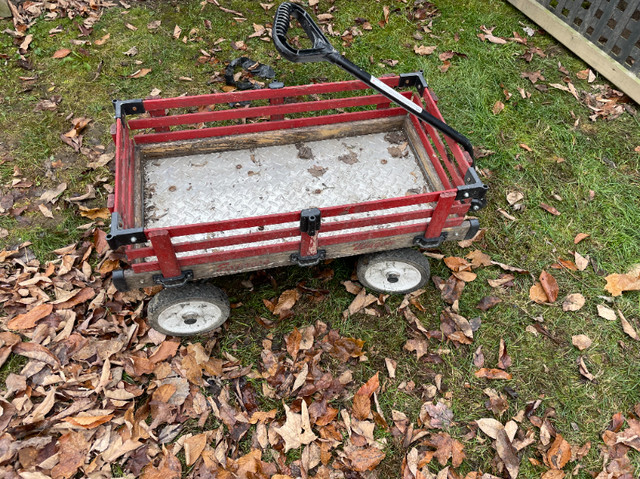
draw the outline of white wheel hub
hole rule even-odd
[[[203,331],[214,329],[224,323],[226,318],[223,316],[221,308],[215,304],[207,301],[192,300],[178,303],[172,305],[163,310],[158,316],[158,325],[167,331],[176,334],[197,334]]]
[[[416,287],[422,280],[421,272],[414,265],[401,261],[394,261],[388,260],[372,263],[366,270],[364,275],[367,282],[374,288],[378,290],[393,292],[397,292],[409,290]]]

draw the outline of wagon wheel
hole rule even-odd
[[[424,255],[413,249],[400,249],[361,256],[358,261],[357,274],[359,281],[366,287],[378,292],[401,294],[410,293],[424,286],[430,277],[429,261]]]
[[[153,329],[165,334],[175,336],[188,336],[206,333],[214,330],[221,326],[228,318],[230,313],[230,305],[226,294],[220,289],[210,284],[189,283],[183,286],[164,289],[154,296],[148,307],[148,319]]]

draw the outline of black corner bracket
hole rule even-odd
[[[416,72],[410,73],[400,74],[399,87],[415,87],[421,96],[427,88],[427,83],[424,77],[422,70]]]
[[[473,238],[478,233],[479,229],[479,220],[476,218],[470,218],[467,220],[469,223],[469,228],[466,235],[465,234],[464,240],[469,240]]]
[[[133,228],[125,229],[121,228],[121,220],[118,212],[113,212],[111,216],[111,223],[110,232],[106,237],[107,242],[112,250],[115,250],[121,246],[143,243],[147,241],[147,238],[143,228]]]
[[[117,290],[121,292],[126,292],[130,290],[125,277],[124,270],[114,270],[112,273],[112,281]]]
[[[179,276],[167,278],[160,274],[153,275],[153,280],[155,284],[161,285],[166,288],[175,287],[179,287],[184,285],[189,281],[193,280],[194,276],[192,270],[183,271]]]
[[[301,232],[308,234],[310,236],[314,236],[320,230],[321,226],[321,211],[317,208],[312,208],[310,209],[302,210],[300,220],[300,228]]]
[[[457,188],[456,200],[464,200],[471,199],[471,210],[476,211],[486,206],[486,194],[488,190],[488,186],[482,183],[474,167],[470,166],[467,171],[464,178],[465,184]]]
[[[131,100],[113,100],[115,111],[115,119],[122,119],[125,115],[129,115],[145,113],[146,111],[144,107],[142,99],[135,99]]]
[[[305,267],[314,266],[318,264],[326,258],[326,250],[318,250],[316,254],[312,256],[307,256],[303,257],[298,253],[294,253],[290,255],[290,260],[298,266]]]
[[[427,238],[424,236],[416,236],[413,240],[413,244],[421,248],[426,249],[431,249],[439,247],[447,238],[447,232],[442,232],[438,237],[432,238]]]

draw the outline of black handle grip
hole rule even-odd
[[[272,36],[274,44],[277,50],[283,57],[292,62],[310,62],[327,61],[327,55],[336,51],[309,14],[301,6],[288,2],[284,2],[277,8],[274,20]],[[291,16],[298,20],[306,34],[314,46],[309,49],[297,49],[291,46],[287,40],[287,33],[289,29]]]

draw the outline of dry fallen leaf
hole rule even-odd
[[[286,419],[285,423],[280,427],[273,430],[285,440],[285,453],[292,449],[296,449],[303,445],[313,442],[317,437],[311,429],[308,410],[304,400],[301,404],[302,407],[301,414],[292,413],[288,406],[284,404]]]
[[[18,315],[7,322],[7,327],[10,329],[19,330],[34,328],[38,321],[49,315],[53,310],[53,304],[43,304],[33,308],[26,313]]]
[[[541,286],[545,293],[547,297],[548,302],[552,303],[556,301],[558,296],[559,290],[558,284],[554,277],[550,274],[543,270],[541,273],[539,278]]]
[[[482,368],[475,372],[475,376],[479,378],[494,379],[501,379],[508,380],[512,379],[512,375],[501,369],[496,369]]]
[[[458,468],[466,456],[463,451],[464,447],[460,442],[454,439],[446,432],[441,432],[436,435],[431,436],[429,440],[425,441],[425,444],[436,449],[433,455],[441,466],[445,466],[449,458],[451,458],[452,466]]]
[[[598,313],[599,316],[610,321],[614,321],[616,320],[616,316],[615,311],[603,305],[597,305],[597,309]]]
[[[394,379],[396,371],[397,363],[395,360],[389,358],[385,358],[385,364],[390,378]]]
[[[640,274],[612,274],[605,277],[607,282],[605,289],[613,296],[619,296],[626,291],[636,291],[640,290]]]
[[[454,416],[453,411],[442,402],[440,401],[435,405],[430,401],[424,403],[421,407],[419,415],[420,422],[427,427],[441,429],[447,428],[451,425]]]
[[[185,455],[185,461],[187,466],[189,467],[194,464],[201,455],[207,444],[207,433],[202,433],[197,435],[190,437],[184,441]]]
[[[100,46],[106,43],[106,41],[110,38],[110,34],[108,33],[99,39],[94,41],[94,44]]]
[[[53,219],[55,217],[54,216],[51,210],[44,204],[39,204],[38,207],[40,211],[45,217]]]
[[[590,234],[582,233],[578,233],[574,239],[574,244],[578,244],[579,243],[590,236]]]
[[[561,214],[556,208],[546,204],[547,203],[541,203],[539,204],[540,208],[541,208],[553,215],[558,216]]]
[[[405,343],[404,348],[408,351],[415,351],[417,355],[417,360],[428,353],[428,345],[427,341],[419,339],[410,339]]]
[[[68,423],[85,429],[92,429],[110,421],[114,417],[113,413],[108,415],[100,415],[96,416],[92,415],[84,415],[64,418],[63,420]]]
[[[504,425],[497,420],[493,418],[483,418],[475,421],[481,431],[491,438],[496,439],[499,430],[504,430]]]
[[[71,50],[69,49],[63,48],[65,49],[60,49],[55,52],[52,57],[52,58],[59,59],[65,58],[67,56],[71,53]]]
[[[574,253],[574,258],[576,266],[579,271],[584,271],[587,267],[589,263],[589,259],[587,256],[586,258],[581,255],[577,252]]]
[[[640,337],[635,329],[629,321],[625,317],[622,312],[618,308],[617,312],[621,320],[623,330],[628,336],[637,341],[640,341]]]
[[[582,376],[590,381],[594,381],[595,377],[589,372],[582,356],[580,356],[577,361],[578,367],[579,367],[579,371]]]
[[[140,69],[130,75],[129,74],[129,78],[141,78],[145,76],[152,71],[150,68],[143,68],[141,69]]]
[[[280,296],[273,310],[273,314],[281,316],[286,315],[289,310],[291,310],[300,297],[300,292],[296,289],[291,289],[283,292]]]
[[[505,370],[512,365],[512,360],[507,351],[506,345],[503,339],[501,337],[499,346],[498,363],[498,368]]]
[[[54,204],[59,196],[65,191],[67,187],[67,183],[63,182],[58,185],[55,189],[45,191],[39,198],[44,202],[50,202]]]
[[[572,336],[572,344],[576,347],[581,351],[590,347],[592,343],[592,341],[587,335],[581,334],[580,335],[576,335]]]
[[[565,440],[561,434],[557,434],[555,440],[547,452],[545,459],[549,466],[555,469],[562,469],[571,458],[572,453],[570,444]]]
[[[536,303],[541,304],[548,303],[548,298],[540,282],[536,282],[535,284],[531,286],[529,293],[529,298]]]
[[[95,219],[99,218],[104,219],[108,219],[110,216],[110,211],[106,208],[88,208],[81,205],[78,207],[80,211],[80,215],[91,219]]]
[[[520,459],[506,431],[503,429],[497,431],[496,442],[496,450],[498,455],[504,464],[510,479],[515,479],[518,475],[520,463]]]
[[[423,45],[417,46],[418,45],[414,46],[414,51],[416,54],[423,55],[429,55],[433,53],[437,48],[437,46],[425,46]]]
[[[353,403],[353,416],[357,419],[362,420],[366,420],[369,416],[371,412],[371,403],[370,399],[373,394],[379,387],[379,373],[377,373],[369,379],[365,384],[361,386],[354,396]]]
[[[562,307],[563,311],[567,312],[572,311],[578,311],[583,307],[585,303],[585,299],[583,295],[579,293],[574,293],[568,295],[563,302]]]
[[[493,114],[496,115],[500,113],[504,110],[505,106],[501,101],[496,101],[492,109]]]
[[[484,32],[482,34],[478,34],[478,37],[483,41],[487,40],[495,44],[506,44],[508,41],[501,37],[497,37],[492,34],[493,31],[496,27],[490,29],[483,25],[479,28]]]
[[[365,448],[345,448],[346,456],[349,460],[351,464],[351,470],[358,472],[372,471],[386,456],[383,450],[373,447],[367,447]]]
[[[510,191],[506,196],[507,202],[508,200],[509,205],[513,206],[524,199],[524,194],[518,191]]]
[[[483,353],[482,350],[482,346],[479,346],[476,350],[473,355],[473,364],[478,368],[482,368],[484,365],[485,358]]]
[[[476,306],[476,308],[482,310],[482,311],[486,311],[493,307],[502,302],[503,301],[499,298],[495,296],[486,296],[481,299],[481,300]]]

